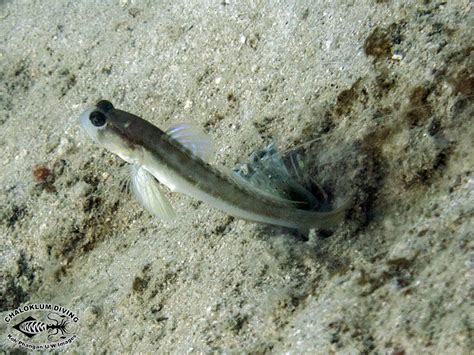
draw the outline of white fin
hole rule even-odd
[[[295,207],[301,207],[302,204],[308,204],[314,206],[317,202],[313,195],[302,186],[290,173],[287,168],[274,143],[271,143],[263,149],[252,154],[248,163],[237,165],[233,170],[234,181],[246,186],[247,188],[265,195],[269,198],[281,203],[289,204]]]
[[[198,128],[190,124],[186,123],[182,123],[175,126],[169,128],[166,132],[170,137],[178,142],[183,146],[191,151],[195,155],[207,162],[211,159],[214,152],[214,142],[212,138],[208,135]]]
[[[172,221],[175,217],[175,212],[167,199],[160,190],[159,182],[147,171],[143,168],[132,164],[131,184],[132,190],[139,201],[148,211],[160,219],[166,222]]]

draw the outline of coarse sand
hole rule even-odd
[[[57,304],[76,312],[79,319],[65,336],[77,336],[73,343],[61,348],[70,353],[158,353],[421,354],[468,354],[473,352],[473,206],[474,202],[473,55],[473,13],[471,0],[396,1],[392,0],[330,1],[133,1],[21,1],[0,1],[0,349],[6,352],[25,350],[8,339],[8,333],[30,344],[48,343],[48,331],[28,339],[5,320],[10,311],[28,304]],[[285,151],[298,147],[304,151],[308,172],[337,204],[349,197],[354,201],[343,223],[330,231],[313,231],[305,237],[291,231],[239,220],[187,197],[166,192],[179,217],[176,222],[165,225],[148,214],[125,189],[129,169],[122,160],[94,144],[79,127],[77,119],[86,106],[106,98],[119,108],[138,115],[164,129],[179,122],[193,122],[214,138],[218,149],[212,163],[231,168],[272,141]],[[46,314],[34,313],[34,318],[46,322]]]

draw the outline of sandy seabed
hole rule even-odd
[[[70,353],[129,352],[190,353],[233,353],[468,354],[473,351],[473,165],[473,14],[471,1],[131,1],[0,1],[0,306],[0,348],[8,352],[14,349],[6,335],[14,330],[2,319],[13,309],[32,303],[58,304],[78,313],[77,339],[65,349]],[[274,140],[284,151],[314,140],[304,147],[310,173],[336,203],[350,197],[355,201],[344,222],[331,231],[312,231],[307,239],[289,231],[235,219],[182,195],[166,193],[179,216],[175,223],[166,225],[151,217],[122,187],[129,170],[120,159],[94,144],[79,128],[78,117],[87,105],[107,98],[118,108],[137,114],[164,129],[178,122],[191,122],[205,129],[217,142],[214,164],[231,167]]]

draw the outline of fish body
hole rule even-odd
[[[331,227],[343,218],[346,206],[327,212],[311,211],[297,208],[297,204],[259,189],[233,174],[224,173],[205,161],[209,156],[212,144],[210,138],[198,131],[191,129],[189,125],[182,125],[165,132],[147,121],[130,113],[116,109],[110,102],[103,100],[81,114],[80,123],[93,140],[133,165],[132,176],[132,186],[136,196],[147,209],[162,219],[167,220],[174,218],[174,211],[160,191],[156,180],[167,187],[173,192],[179,192],[195,198],[236,217],[251,221],[299,229],[324,228]]]

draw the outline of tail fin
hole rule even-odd
[[[300,230],[319,229],[330,229],[334,227],[341,222],[342,222],[348,209],[352,206],[352,199],[347,199],[342,205],[333,210],[325,212],[317,211],[304,211],[304,216],[300,222]]]
[[[327,195],[320,185],[307,174],[305,165],[298,153],[283,158],[277,150],[275,144],[271,143],[264,148],[252,154],[248,163],[236,166],[233,170],[234,174],[251,185],[256,189],[271,195],[278,199],[288,202],[288,207],[292,205],[296,224],[300,230],[332,228],[344,219],[346,211],[352,204],[351,199],[346,200],[342,205],[333,210],[323,210],[328,206]],[[309,182],[317,188],[317,195],[306,188]]]

